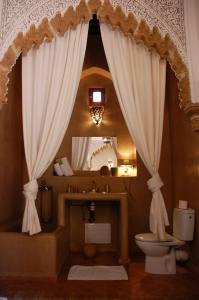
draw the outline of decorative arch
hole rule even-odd
[[[166,58],[175,74],[178,80],[180,107],[187,113],[191,120],[192,128],[195,131],[199,130],[199,104],[195,104],[191,102],[191,95],[189,81],[189,76],[187,67],[183,61],[175,45],[168,34],[162,37],[157,27],[155,27],[151,30],[144,19],[138,22],[131,12],[127,17],[119,6],[114,9],[109,0],[104,0],[103,5],[100,0],[89,0],[87,4],[86,4],[85,0],[81,0],[75,10],[71,5],[62,16],[59,11],[50,21],[46,18],[43,19],[40,25],[36,28],[34,24],[30,26],[29,30],[24,34],[20,31],[6,52],[3,58],[0,62],[0,103],[2,104],[7,102],[7,95],[8,75],[20,54],[26,55],[33,46],[37,48],[42,44],[44,40],[51,42],[53,38],[57,35],[63,36],[69,27],[75,29],[80,22],[88,22],[92,18],[92,14],[96,13],[100,22],[109,24],[114,31],[118,27],[126,36],[131,34],[137,43],[141,41],[150,49],[155,49],[159,54],[161,58]]]
[[[94,74],[97,74],[107,78],[108,79],[112,80],[112,77],[110,72],[102,68],[96,67],[91,67],[87,69],[86,68],[83,72],[82,70],[81,76],[81,79],[83,79]]]
[[[32,47],[39,48],[42,43],[46,40],[50,43],[56,35],[63,36],[69,27],[73,28],[75,30],[77,26],[80,22],[89,22],[92,16],[90,11],[87,5],[84,0],[81,0],[79,4],[75,9],[71,6],[67,9],[63,16],[59,12],[49,21],[47,17],[44,18],[39,26],[37,28],[33,23],[30,27],[28,31],[24,34],[20,31],[11,45],[6,52],[3,58],[0,62],[0,103],[5,104],[7,101],[7,86],[9,81],[8,76],[12,69],[16,61],[20,54],[26,55]]]

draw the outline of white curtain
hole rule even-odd
[[[165,84],[166,63],[165,60],[160,60],[159,54],[150,52],[141,44],[137,45],[131,37],[126,37],[118,30],[112,31],[112,29],[105,24],[101,24],[101,31],[104,48],[108,63],[112,76],[118,99],[127,125],[130,133],[134,141],[139,154],[152,177],[148,180],[148,186],[153,194],[150,211],[150,229],[160,239],[165,239],[165,225],[169,225],[169,223],[163,197],[160,189],[163,184],[158,173],[162,139],[164,108]]]
[[[91,138],[89,137],[73,137],[72,140],[72,166],[73,170],[83,170],[86,163],[90,145],[90,142]]]
[[[189,73],[190,78],[191,98],[192,102],[197,103],[199,102],[199,61],[198,57],[199,45],[199,16],[198,18],[199,10],[199,1],[197,0],[184,0],[184,6],[185,24],[186,42],[187,54]]]
[[[85,52],[88,30],[88,24],[79,24],[75,30],[69,29],[63,37],[57,37],[50,43],[44,42],[38,50],[32,49],[22,61],[22,92],[23,114],[23,128],[25,153],[29,177],[29,181],[24,187],[24,193],[26,201],[22,230],[24,232],[29,232],[31,235],[41,231],[40,225],[35,205],[35,200],[37,196],[38,186],[36,179],[42,175],[51,163],[59,148],[68,125],[71,115],[79,83]]]
[[[117,137],[112,137],[111,140],[111,144],[115,153],[115,154],[117,158]]]

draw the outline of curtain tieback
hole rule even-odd
[[[28,183],[24,185],[24,189],[23,193],[25,197],[25,199],[32,200],[30,201],[35,201],[37,197],[38,188],[38,184],[36,179],[32,179],[34,180],[28,182]]]
[[[155,173],[147,182],[148,187],[151,192],[153,193],[157,191],[164,185],[158,173]]]

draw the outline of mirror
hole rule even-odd
[[[105,137],[72,137],[72,169],[74,170],[95,171],[100,170],[101,167],[106,165],[109,169],[112,167],[117,167],[117,137],[103,136]]]

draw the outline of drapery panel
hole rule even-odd
[[[87,157],[89,150],[91,137],[73,137],[72,140],[72,166],[73,170],[83,170],[86,162],[87,161]]]
[[[115,153],[115,154],[117,158],[117,153],[118,155],[117,150],[117,137],[112,137],[111,142],[111,144]]]
[[[78,87],[85,53],[88,30],[88,24],[83,23],[78,25],[75,30],[68,29],[63,37],[55,37],[51,43],[45,41],[39,49],[31,49],[27,55],[22,60],[22,96],[24,146],[29,178],[29,182],[24,187],[24,193],[26,201],[22,229],[23,232],[28,232],[32,235],[42,230],[41,229],[35,205],[35,200],[37,196],[38,186],[36,179],[40,177],[45,171],[53,160],[59,148],[62,141],[70,119]]]
[[[138,152],[146,167],[152,176],[148,182],[148,188],[153,192],[150,213],[150,229],[160,239],[165,240],[165,228],[169,223],[163,197],[160,189],[163,183],[158,173],[162,139],[164,108],[166,64],[165,60],[161,60],[158,54],[154,52],[150,52],[143,44],[136,44],[132,37],[126,37],[118,30],[113,31],[107,24],[100,24],[102,39],[110,71],[112,75],[114,85],[123,115],[132,138],[136,146]]]

